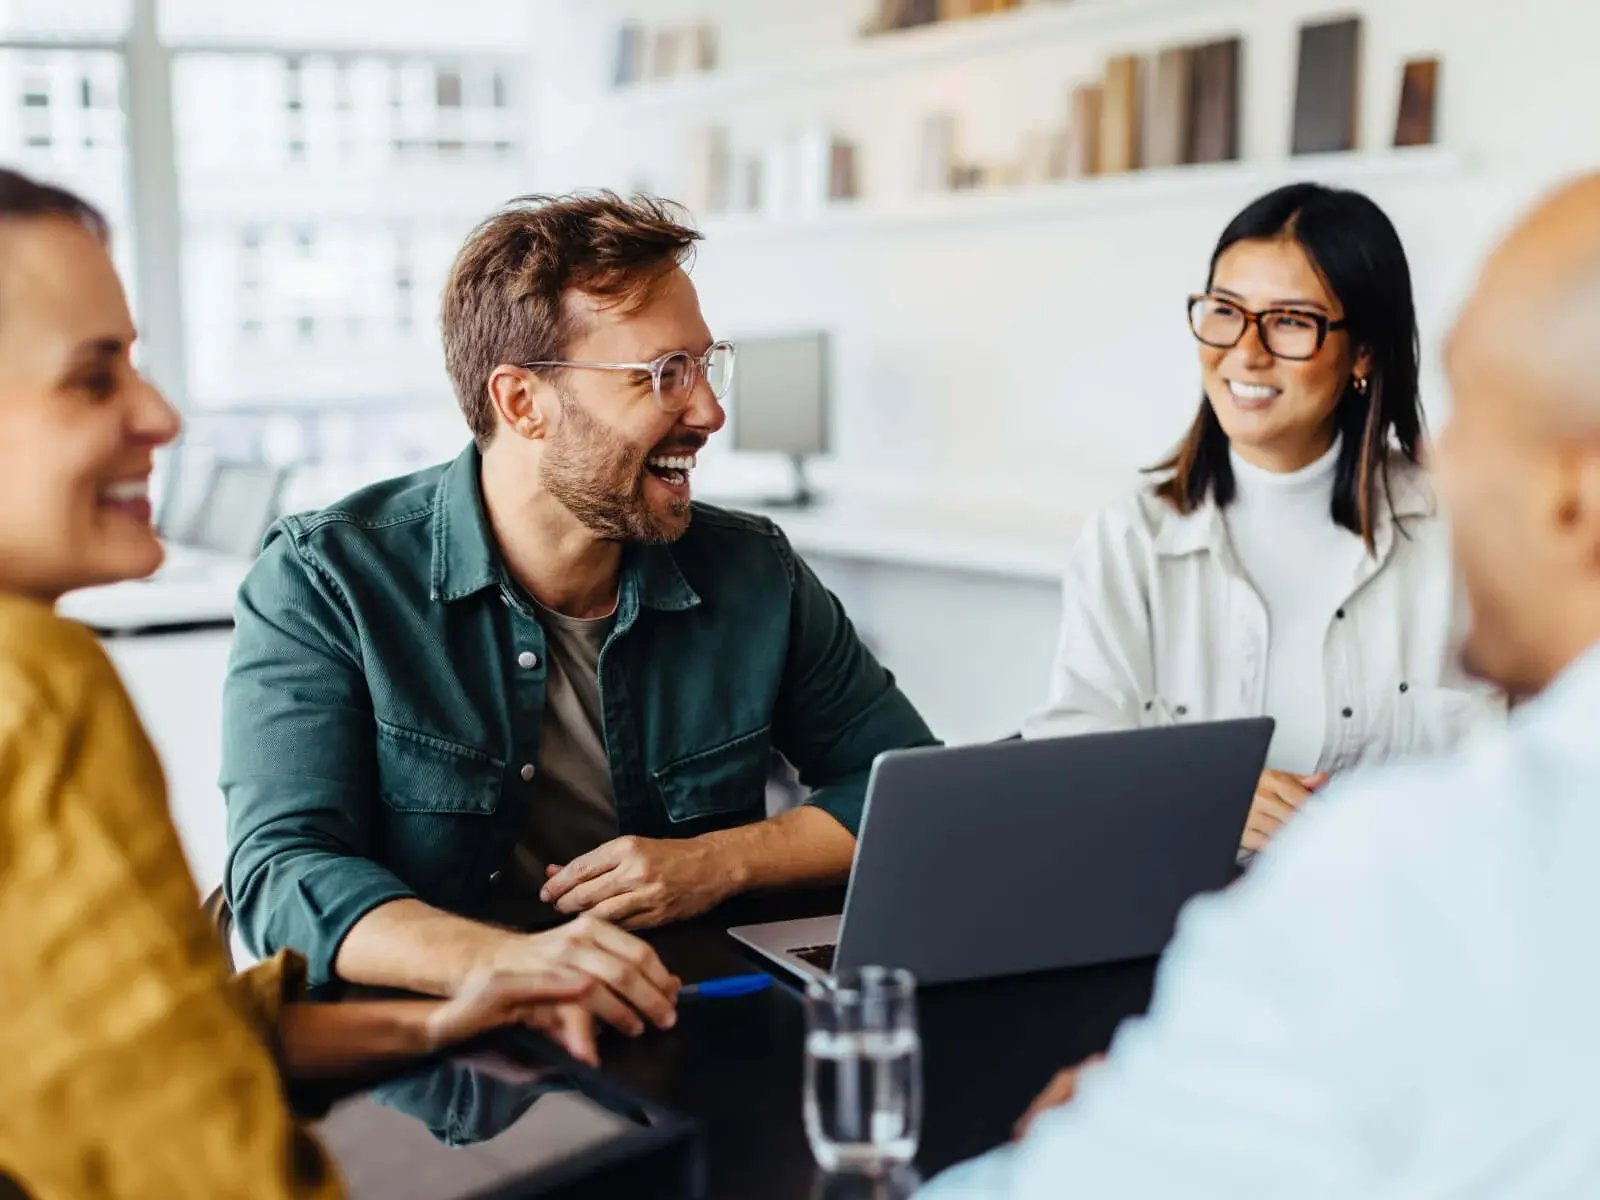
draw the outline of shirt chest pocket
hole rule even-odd
[[[714,747],[679,759],[651,773],[651,780],[670,821],[675,825],[735,816],[742,819],[765,814],[765,786],[769,770],[771,751],[770,727],[764,727]]]
[[[387,807],[397,813],[444,815],[489,815],[497,810],[505,766],[504,762],[476,749],[416,731],[380,723],[377,742],[379,792]]]

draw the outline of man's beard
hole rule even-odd
[[[644,495],[647,453],[634,448],[588,414],[576,399],[564,391],[559,393],[562,417],[559,429],[546,445],[541,476],[546,489],[585,527],[602,538],[623,542],[666,544],[678,540],[688,528],[691,512],[689,500],[673,499],[669,518],[661,519],[651,509]]]

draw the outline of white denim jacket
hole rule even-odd
[[[1211,500],[1184,516],[1147,488],[1100,513],[1082,532],[1065,571],[1062,628],[1052,676],[1049,708],[1025,725],[1031,738],[1263,715],[1270,640],[1266,607],[1234,556],[1222,512]],[[1464,611],[1450,564],[1448,530],[1423,471],[1396,455],[1389,472],[1393,512],[1382,501],[1373,554],[1365,556],[1324,638],[1324,668],[1327,720],[1319,771],[1342,772],[1355,765],[1450,749],[1479,724],[1504,722],[1504,698],[1467,678],[1456,657]]]

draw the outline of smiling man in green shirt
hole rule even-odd
[[[241,591],[225,702],[222,782],[229,816],[228,892],[246,941],[260,954],[291,946],[307,954],[312,976],[447,994],[477,965],[515,969],[557,962],[596,975],[599,1014],[629,1032],[672,1023],[677,984],[646,945],[623,930],[694,916],[742,889],[840,881],[848,875],[870,762],[884,750],[932,743],[926,724],[859,640],[844,612],[768,520],[691,504],[689,477],[697,452],[721,427],[734,350],[713,340],[684,266],[697,235],[666,204],[602,195],[523,199],[485,221],[466,241],[445,288],[442,320],[447,366],[475,441],[452,463],[372,486],[321,512],[280,520]],[[813,792],[804,806],[767,818],[764,787],[774,750],[789,758]]]

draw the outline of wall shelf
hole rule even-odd
[[[1021,221],[1120,214],[1242,191],[1265,191],[1297,178],[1356,188],[1421,180],[1437,181],[1464,174],[1467,166],[1461,156],[1450,148],[1434,146],[1279,158],[1275,160],[1196,165],[1011,188],[951,192],[911,198],[896,203],[844,202],[804,214],[739,213],[709,217],[701,225],[708,239],[790,236],[825,236],[901,230],[956,223],[1006,225]]]
[[[758,68],[734,68],[626,85],[611,92],[609,102],[616,115],[712,107],[753,94],[827,86],[853,78],[878,77],[887,72],[984,57],[1050,41],[1095,36],[1171,16],[1240,8],[1240,0],[1050,0],[1014,10],[873,35],[812,58]]]

